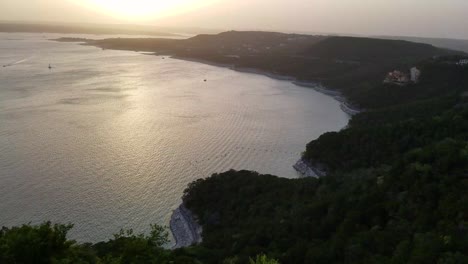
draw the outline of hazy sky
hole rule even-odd
[[[0,0],[0,20],[61,21],[72,22],[103,23],[126,22],[136,24],[140,23],[164,26],[197,27],[225,29],[258,29],[269,30],[358,34],[371,35],[394,35],[463,38],[468,39],[468,0]]]

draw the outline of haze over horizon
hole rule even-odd
[[[275,1],[263,0],[250,1],[242,0],[177,0],[171,1],[127,0],[3,0],[0,3],[0,16],[3,21],[36,21],[86,23],[115,23],[146,24],[167,27],[197,27],[211,29],[261,30],[372,35],[407,36],[468,39],[468,33],[464,27],[468,22],[465,15],[468,8],[468,2],[461,0],[448,0],[443,2],[435,0],[396,0],[392,1],[382,0],[363,1],[355,0],[279,0]]]

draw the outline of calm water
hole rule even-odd
[[[179,205],[184,188],[193,180],[230,169],[247,169],[292,178],[299,177],[291,167],[305,148],[306,143],[327,131],[338,130],[347,124],[348,118],[340,109],[338,102],[311,89],[298,87],[286,82],[197,63],[146,55],[133,52],[103,50],[71,43],[58,43],[46,40],[57,35],[29,34],[0,34],[0,225],[16,225],[29,222],[36,223],[46,220],[76,224],[70,237],[83,241],[104,240],[121,228],[132,228],[136,231],[146,231],[151,223],[168,224],[171,212]],[[55,68],[48,70],[49,62]]]

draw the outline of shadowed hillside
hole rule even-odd
[[[417,60],[425,59],[440,53],[445,53],[438,48],[427,44],[426,44],[397,40],[387,40],[366,38],[348,37],[330,37],[314,45],[307,50],[305,54],[322,58],[348,60],[359,62],[372,62],[395,61],[400,63],[406,61],[413,62]]]

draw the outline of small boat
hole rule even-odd
[[[52,66],[49,64],[48,68],[51,69],[52,69]]]

